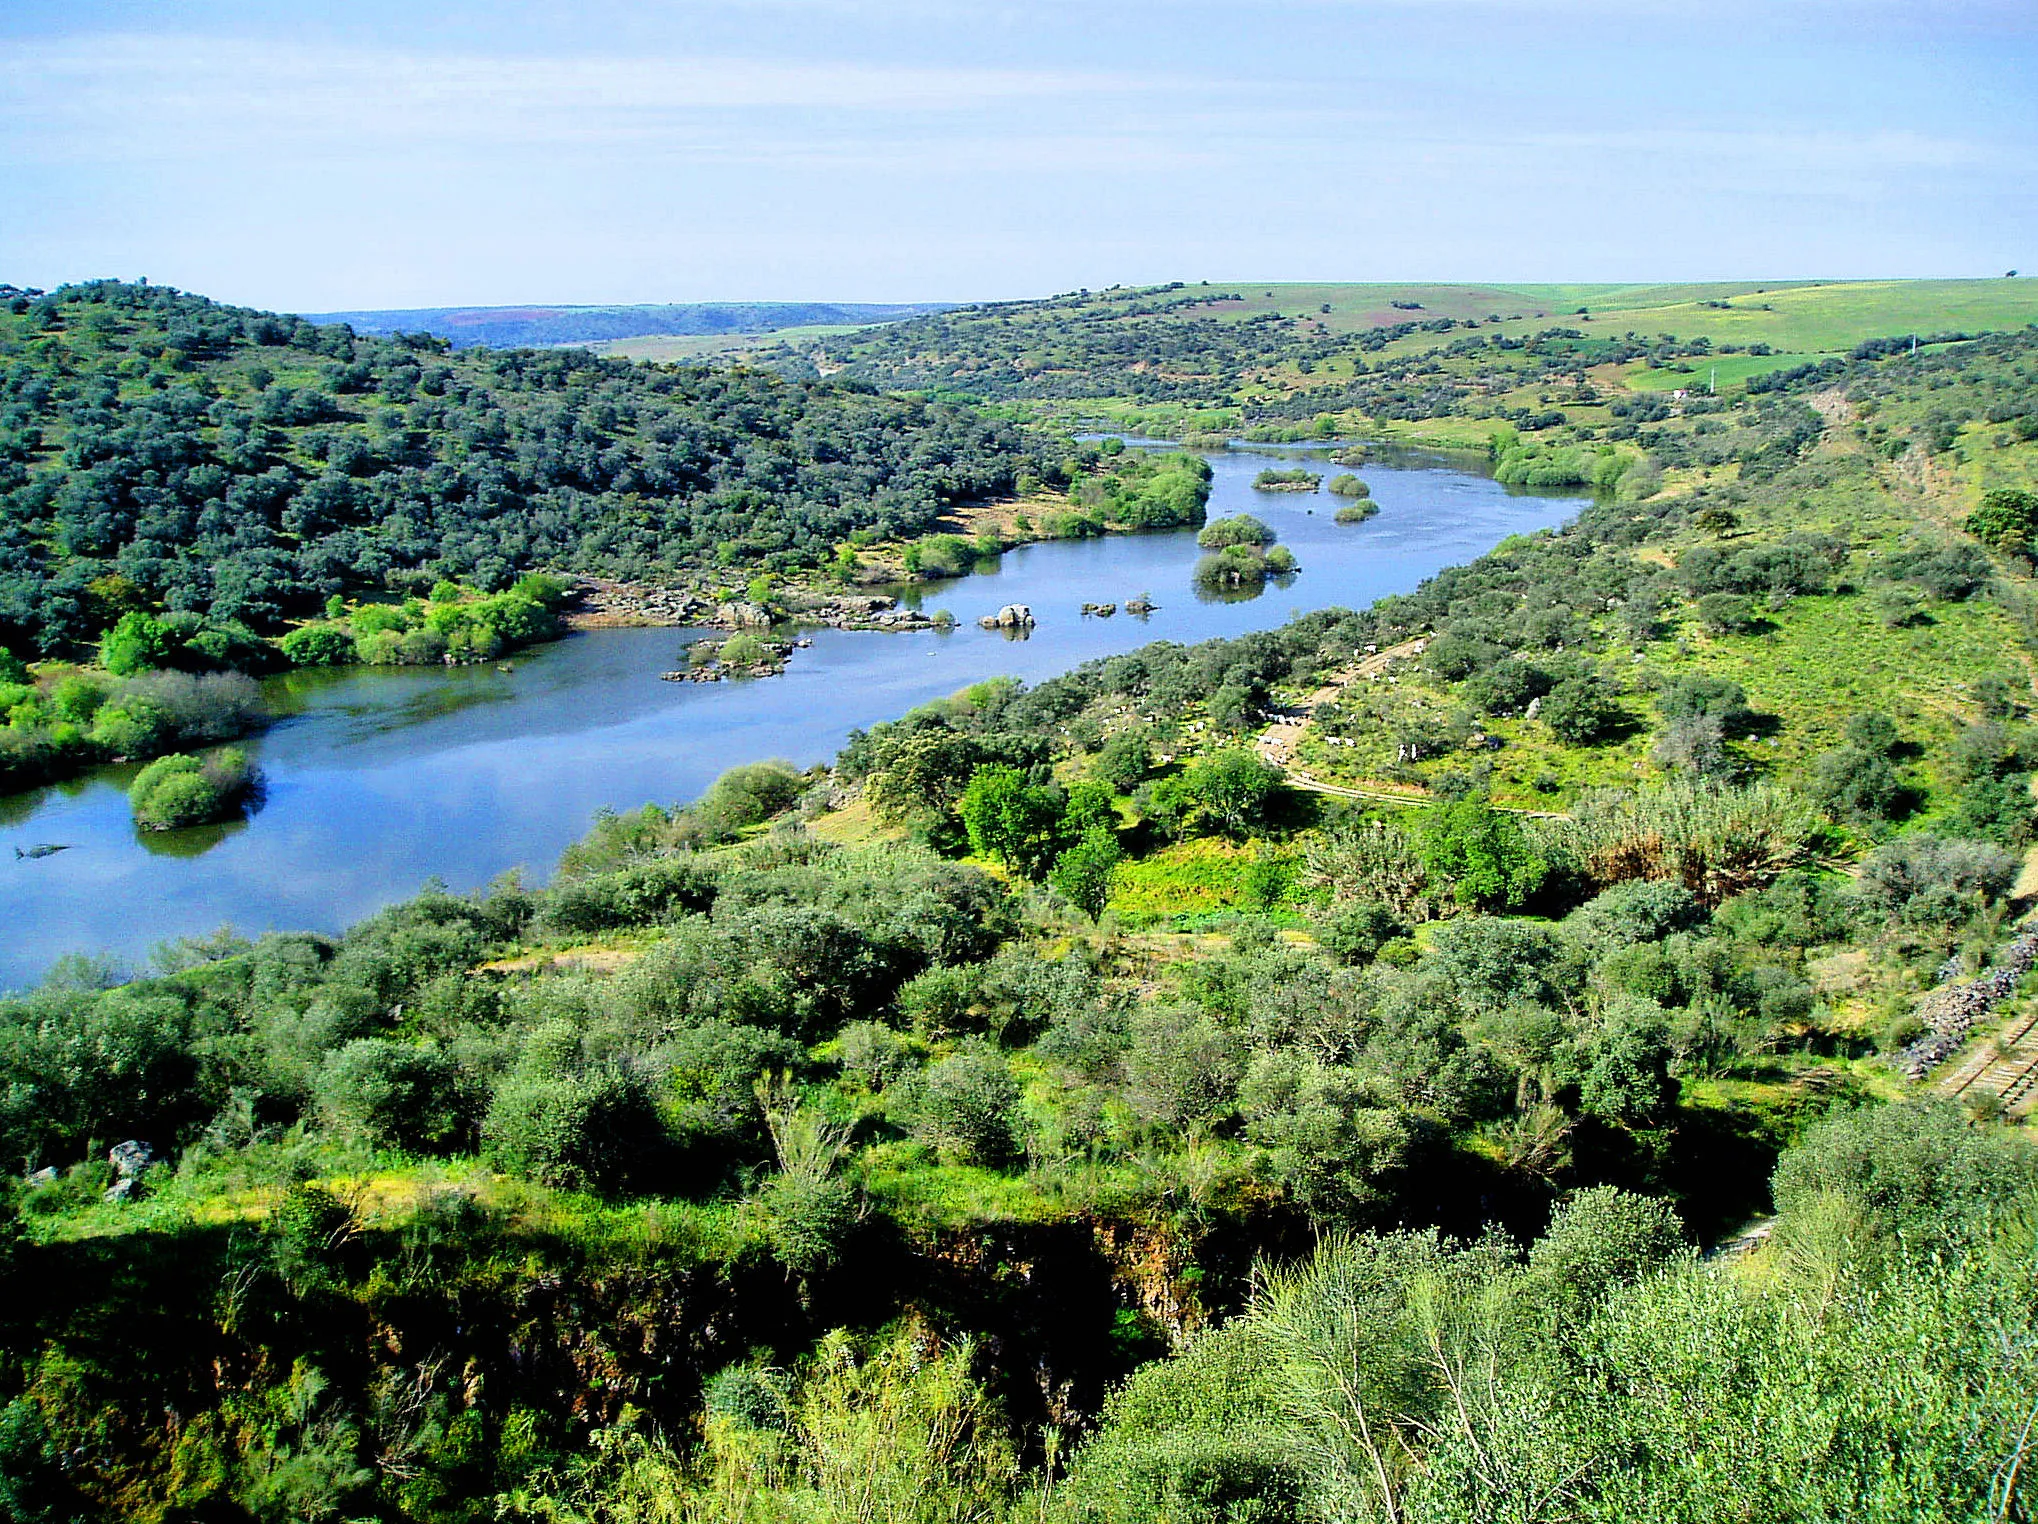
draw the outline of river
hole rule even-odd
[[[972,576],[915,590],[923,608],[951,610],[962,623],[950,633],[817,632],[781,677],[703,685],[661,682],[699,630],[590,631],[517,656],[514,669],[353,669],[288,674],[269,683],[281,721],[248,745],[267,778],[261,806],[245,822],[151,835],[132,826],[124,790],[133,768],[106,768],[68,783],[0,799],[0,989],[33,984],[59,955],[79,951],[140,967],[156,943],[220,928],[337,930],[437,878],[457,891],[473,888],[516,866],[538,881],[599,809],[688,800],[730,765],[779,756],[802,766],[830,759],[851,732],[994,675],[1038,680],[1157,639],[1188,643],[1278,626],[1299,613],[1331,605],[1358,607],[1481,554],[1508,536],[1559,523],[1579,507],[1577,496],[1527,493],[1437,458],[1395,453],[1360,468],[1381,511],[1363,525],[1336,526],[1332,495],[1255,492],[1251,478],[1271,463],[1338,472],[1321,450],[1266,445],[1213,454],[1212,516],[1250,511],[1273,527],[1302,567],[1255,598],[1217,601],[1193,590],[1194,534],[1190,530],[1021,546]],[[1025,641],[977,628],[976,619],[1006,603],[1028,603],[1040,622]],[[1119,603],[1144,592],[1159,605],[1149,617],[1083,618],[1082,602]],[[34,860],[6,851],[44,842],[68,849]]]

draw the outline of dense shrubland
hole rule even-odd
[[[820,567],[852,532],[917,536],[950,507],[1012,492],[1021,474],[1059,481],[1066,449],[1032,450],[1015,430],[955,405],[879,396],[860,384],[784,381],[760,372],[632,365],[571,350],[446,353],[440,340],[359,338],[345,327],[226,307],[166,288],[98,281],[41,295],[12,292],[0,314],[0,642],[22,656],[75,654],[131,610],[201,615],[215,627],[269,633],[343,595],[420,592],[447,578],[498,593],[528,569],[559,569],[645,577],[686,565]]]
[[[24,1175],[0,1242],[0,1497],[26,1518],[1195,1520],[2027,1518],[2038,1165],[2027,1142],[1983,1113],[1916,1098],[1889,1060],[1917,1037],[1923,992],[1988,970],[2018,934],[2017,872],[2032,826],[2028,600],[2003,485],[2024,457],[1965,418],[1937,454],[1966,469],[1998,562],[1891,486],[1945,391],[1995,398],[2030,346],[2022,337],[1968,346],[1972,375],[1935,356],[1900,386],[1873,353],[1775,388],[1729,432],[1731,476],[1664,483],[1633,462],[1581,517],[1358,612],[1329,609],[1239,640],[1152,645],[1032,686],[990,681],[853,737],[832,768],[739,767],[693,803],[601,817],[544,888],[432,889],[337,936],[218,937],[166,947],[143,976],[75,959],[0,1008],[0,1146]],[[1319,712],[1304,755],[1372,797],[1300,794],[1252,746],[1269,713],[1371,649],[1403,659]],[[481,595],[450,588],[378,631],[365,603],[308,626],[354,642],[486,626]],[[1189,472],[1098,447],[1073,498],[1195,493]],[[1865,432],[1800,430],[1808,386],[1854,388]],[[1774,1231],[1745,1259],[1697,1254],[1772,1207]],[[1262,525],[1206,525],[1217,554],[1266,543]]]

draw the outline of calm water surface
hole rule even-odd
[[[730,765],[776,756],[803,765],[830,759],[851,732],[993,675],[1039,681],[1088,660],[1162,639],[1186,643],[1279,626],[1298,613],[1332,605],[1358,607],[1483,553],[1506,536],[1562,522],[1579,506],[1576,497],[1524,494],[1436,460],[1400,455],[1361,468],[1381,511],[1364,525],[1336,526],[1330,494],[1264,494],[1249,486],[1259,469],[1300,460],[1335,475],[1322,452],[1270,447],[1213,455],[1212,516],[1250,510],[1274,527],[1302,570],[1253,600],[1210,601],[1191,588],[1195,536],[1188,531],[1020,547],[987,572],[918,590],[923,607],[951,609],[962,625],[948,634],[818,631],[781,678],[702,685],[661,683],[698,630],[591,631],[517,657],[512,675],[486,668],[295,673],[271,683],[272,700],[288,717],[249,744],[268,780],[265,799],[247,822],[146,836],[132,826],[124,791],[133,769],[109,768],[62,786],[0,799],[0,988],[32,984],[56,957],[76,950],[140,961],[157,942],[230,924],[242,931],[340,928],[438,878],[457,890],[474,887],[515,866],[539,880],[599,808],[688,800]],[[976,619],[1006,603],[1029,603],[1040,623],[1023,642],[977,628]],[[1144,592],[1160,605],[1149,617],[1081,618],[1081,602],[1120,602]],[[71,849],[39,860],[15,859],[6,847],[61,842]]]

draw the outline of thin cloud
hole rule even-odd
[[[293,48],[243,40],[103,36],[57,43],[17,44],[0,51],[0,118],[16,143],[39,145],[59,157],[98,152],[166,154],[204,142],[283,138],[357,144],[364,141],[591,144],[656,139],[676,124],[706,116],[779,111],[922,115],[1032,102],[1145,93],[1154,81],[1103,73],[962,66],[928,67],[693,57],[515,58]]]

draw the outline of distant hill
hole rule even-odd
[[[1847,354],[1866,341],[1917,337],[1925,344],[2038,322],[2038,279],[1980,279],[1535,285],[1198,283],[1074,292],[1036,301],[973,305],[804,343],[754,346],[753,359],[793,377],[845,373],[880,387],[951,392],[983,400],[1046,402],[1103,400],[1310,414],[1356,408],[1373,418],[1433,418],[1442,404],[1434,387],[1479,386],[1498,369],[1514,374],[1535,344],[1585,345],[1566,354],[1592,367],[1656,357],[1686,366],[1653,382],[1673,390],[1687,383],[1696,362],[1724,357],[1724,383]]]
[[[953,310],[953,303],[886,304],[765,302],[589,306],[480,307],[345,311],[306,315],[315,323],[348,323],[359,335],[383,337],[422,331],[449,340],[455,348],[571,345],[654,336],[692,336],[769,333],[784,329],[817,326],[863,326]]]
[[[649,368],[567,347],[442,353],[436,342],[373,337],[347,326],[224,306],[171,288],[98,281],[39,294],[0,285],[0,645],[23,657],[83,655],[124,612],[162,608],[267,633],[316,613],[333,594],[425,593],[442,577],[493,592],[533,567],[648,580],[711,561],[781,571],[822,564],[861,529],[883,538],[929,533],[951,506],[1010,494],[1021,471],[1041,472],[1019,430],[960,406],[879,395],[849,382],[803,383],[734,368]],[[9,729],[0,709],[0,779]]]

